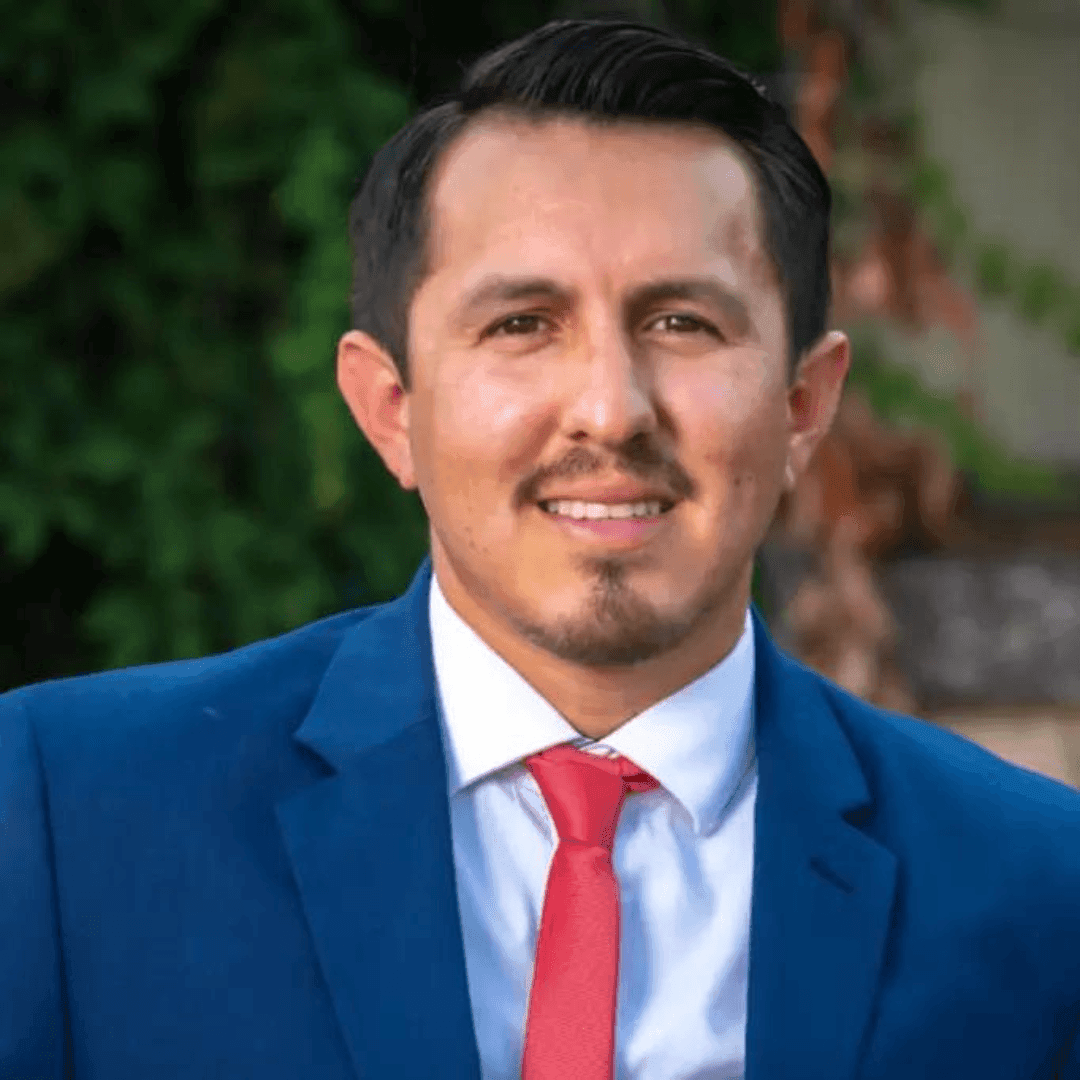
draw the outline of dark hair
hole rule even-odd
[[[633,119],[709,123],[740,146],[750,161],[765,222],[765,244],[777,272],[786,304],[790,367],[824,333],[830,294],[828,247],[831,195],[825,176],[784,112],[753,79],[710,51],[664,30],[622,20],[556,20],[479,58],[464,74],[459,88],[421,111],[374,155],[350,208],[349,228],[353,254],[352,320],[355,328],[368,332],[388,350],[407,390],[409,386],[407,347],[409,310],[415,291],[427,273],[428,182],[441,155],[479,112],[497,107],[532,116],[578,113],[588,120]]]

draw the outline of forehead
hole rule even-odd
[[[715,129],[704,125],[619,119],[611,124],[564,116],[530,118],[496,113],[481,116],[446,150],[430,185],[429,269],[433,272],[502,256],[523,260],[573,257],[579,265],[620,265],[630,271],[638,261],[656,271],[659,262],[685,269],[688,263],[727,261],[731,270],[763,287],[774,278],[763,242],[762,217],[753,173],[741,149]]]

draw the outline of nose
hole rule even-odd
[[[567,433],[576,441],[588,440],[616,447],[645,432],[653,432],[657,425],[652,375],[647,369],[643,357],[636,356],[630,342],[615,327],[593,335],[583,348],[585,352],[580,365],[572,363],[571,368],[580,373],[580,380],[565,418]]]

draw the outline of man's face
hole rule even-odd
[[[416,483],[430,520],[433,561],[440,583],[459,612],[476,615],[490,632],[527,641],[555,657],[596,668],[616,668],[656,658],[715,629],[734,605],[741,623],[754,553],[776,508],[791,453],[785,309],[778,282],[763,245],[763,224],[750,171],[736,150],[714,132],[689,127],[625,122],[603,128],[570,118],[533,122],[490,115],[475,123],[441,161],[431,188],[430,272],[413,297],[409,329],[410,390],[401,403],[402,440],[382,456],[406,487]]]

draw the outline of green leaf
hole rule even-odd
[[[0,482],[0,545],[17,564],[27,565],[41,553],[47,540],[48,525],[46,493],[32,491],[29,486],[21,486],[11,482]]]
[[[950,262],[954,259],[970,233],[970,222],[967,214],[958,206],[942,206],[936,217],[936,239],[944,257]]]
[[[156,624],[150,609],[152,601],[150,596],[130,586],[114,586],[107,591],[99,593],[90,603],[81,621],[83,631],[90,640],[107,646],[110,667],[125,667],[155,659],[155,647],[158,636]]]
[[[1015,285],[1013,261],[1007,248],[1003,244],[995,242],[983,243],[977,254],[976,261],[976,277],[979,288],[989,298],[999,298],[1010,292]]]
[[[1030,322],[1041,322],[1066,296],[1067,286],[1061,273],[1051,266],[1039,265],[1029,268],[1021,275],[1019,286],[1019,303],[1021,312]]]
[[[91,205],[119,234],[133,237],[146,232],[146,216],[150,202],[152,177],[149,167],[143,160],[133,157],[111,157],[100,161],[89,177]]]
[[[139,450],[131,439],[120,431],[109,428],[100,428],[79,444],[75,467],[79,475],[104,483],[112,483],[136,473],[140,466]]]
[[[44,223],[34,207],[19,191],[9,191],[0,195],[0,234],[0,296],[13,292],[32,281],[62,255],[65,246],[61,234]]]
[[[333,130],[323,125],[311,129],[297,148],[289,174],[276,191],[276,201],[283,219],[294,227],[302,229],[316,229],[328,223],[330,217],[342,224],[343,184],[348,182],[354,163]]]
[[[96,539],[102,523],[99,504],[95,502],[92,495],[84,491],[58,491],[53,494],[53,515],[57,523],[67,536],[75,540],[93,543]]]
[[[247,553],[258,546],[260,531],[255,522],[239,509],[226,507],[219,509],[204,525],[202,537],[214,565],[223,568],[234,567],[244,559]]]
[[[893,423],[910,422],[933,429],[945,439],[953,461],[958,468],[976,476],[982,490],[996,494],[1036,496],[1051,501],[1069,501],[1072,492],[1066,480],[1049,466],[1020,459],[1006,451],[964,414],[952,399],[928,391],[910,370],[888,362],[878,341],[873,334],[864,331],[853,334],[853,360],[849,384],[864,390],[875,413]]]
[[[320,511],[328,510],[346,497],[348,490],[345,474],[345,445],[348,432],[345,407],[337,395],[327,390],[308,394],[301,404],[301,414],[306,430],[310,452],[312,475],[312,491],[315,508]]]
[[[151,90],[141,69],[129,64],[111,66],[106,70],[82,75],[72,96],[74,120],[81,135],[87,137],[119,123],[147,123],[152,119],[154,112]]]
[[[938,163],[925,159],[918,164],[911,181],[911,192],[917,203],[925,208],[934,209],[951,204],[953,200],[951,194],[952,186],[946,169]]]

